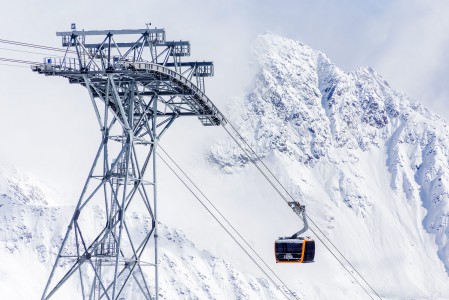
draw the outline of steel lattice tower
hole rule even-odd
[[[158,240],[156,151],[159,139],[179,116],[197,116],[204,126],[217,126],[227,121],[205,94],[204,77],[213,76],[213,62],[181,62],[181,58],[190,55],[190,43],[186,41],[166,41],[164,29],[111,30],[97,31],[77,31],[72,24],[72,31],[56,33],[62,37],[62,44],[66,49],[65,56],[60,58],[45,58],[44,63],[32,67],[33,71],[50,76],[63,76],[71,83],[80,84],[87,89],[101,132],[101,142],[69,225],[61,244],[57,257],[41,298],[48,299],[61,293],[65,287],[77,285],[82,294],[82,299],[120,299],[132,295],[132,299],[158,299]],[[133,218],[146,222],[145,228],[133,228]],[[145,268],[154,268],[154,272],[144,271]]]

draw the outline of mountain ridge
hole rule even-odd
[[[313,192],[311,186],[322,191],[332,204],[331,209],[343,204],[363,220],[365,226],[371,231],[384,224],[367,225],[383,215],[376,211],[381,207],[386,210],[383,214],[396,214],[385,227],[394,226],[399,234],[411,234],[410,239],[424,241],[423,236],[429,233],[430,241],[437,246],[438,260],[433,263],[444,264],[446,281],[449,270],[449,205],[448,122],[417,102],[413,101],[404,94],[395,90],[377,73],[371,68],[361,68],[348,74],[335,66],[326,55],[303,44],[289,39],[267,33],[258,37],[254,45],[253,57],[258,70],[256,79],[243,100],[230,106],[228,115],[233,116],[231,120],[238,130],[261,157],[276,170],[275,174],[281,177],[296,197],[311,206],[327,205],[327,201],[317,199],[311,200]],[[223,172],[231,174],[248,165],[249,161],[239,156],[239,151],[231,140],[224,139],[214,144],[207,158]],[[286,175],[294,168],[301,170],[302,174]],[[326,215],[315,208],[309,214]],[[437,257],[432,249],[424,256]],[[387,178],[386,184],[380,184]]]

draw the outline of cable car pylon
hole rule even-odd
[[[190,43],[186,41],[166,41],[164,29],[107,30],[79,31],[72,24],[72,31],[55,33],[62,38],[62,46],[66,48],[65,57],[46,57],[43,63],[31,66],[33,71],[49,76],[60,76],[68,79],[70,83],[79,84],[86,88],[100,128],[101,140],[92,165],[66,232],[63,238],[55,261],[43,292],[41,299],[60,298],[65,293],[73,293],[73,286],[77,287],[83,299],[118,299],[123,297],[137,299],[158,299],[158,231],[157,168],[156,151],[160,139],[178,117],[196,116],[204,126],[218,126],[226,122],[223,116],[204,92],[204,77],[213,76],[213,62],[181,62],[182,58],[190,55]],[[145,228],[132,228],[142,223],[146,224]],[[152,267],[154,272],[143,270]]]

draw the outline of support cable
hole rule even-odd
[[[0,61],[10,62],[13,63],[17,63],[28,64],[32,65],[35,64],[39,64],[36,62],[28,61],[16,59],[8,58],[4,58],[0,57]]]
[[[4,50],[8,51],[24,53],[35,54],[39,55],[50,56],[55,55],[53,54],[40,52],[30,51],[21,50],[9,48],[0,47],[0,50]]]
[[[263,273],[283,294],[287,299],[291,299],[286,293],[274,280],[256,260],[252,257],[248,251],[235,237],[217,217],[205,204],[180,176],[159,153],[156,153],[158,156],[172,172],[184,185],[200,203],[208,212],[220,225],[226,232],[234,241]],[[168,154],[159,144],[159,147],[175,165],[200,193],[207,201],[229,225],[245,243],[256,255],[264,264],[269,269],[288,291],[293,298],[299,300],[299,299],[287,286],[266,263],[260,256],[248,243],[220,212],[211,202],[199,188],[180,167]]]
[[[293,292],[291,290],[287,288],[287,286],[275,272],[269,266],[263,259],[256,251],[246,240],[239,232],[230,222],[220,211],[210,200],[195,183],[191,179],[179,165],[179,164],[175,162],[172,158],[163,148],[159,143],[159,147],[165,154],[169,159],[178,169],[188,180],[199,192],[213,208],[214,210],[218,212],[219,216],[230,226],[231,229],[235,231],[239,238],[243,240],[247,247],[249,247],[260,260],[262,261],[266,268],[268,268],[273,275],[286,287],[293,296],[294,296]]]
[[[311,227],[310,229],[325,247],[339,263],[351,276],[365,292],[370,298],[374,300],[374,299],[364,286],[360,283],[354,275],[347,268],[343,263],[332,251],[324,242],[316,233]],[[381,299],[382,299],[376,292],[375,290],[374,292],[380,300]],[[359,275],[363,280],[363,278],[359,273]],[[369,288],[370,287],[369,284],[368,284]]]
[[[237,130],[231,122],[226,118],[227,123],[233,130],[237,135],[242,142],[248,147],[251,152],[256,158],[265,168],[271,175],[278,184],[293,201],[297,201],[288,191],[284,186],[268,167],[261,159],[260,157],[253,149],[241,134]],[[262,171],[262,170],[255,160],[248,153],[248,152],[237,140],[225,126],[223,127],[228,134],[236,143],[243,151],[245,155],[246,155],[262,174],[281,197],[284,201],[288,203],[288,201],[284,195],[280,192],[279,188],[275,185],[273,181],[269,179],[267,174]],[[307,217],[312,223],[319,231],[324,237],[336,250],[366,284],[374,293],[379,299],[383,299],[379,295],[374,289],[357,270],[348,260],[328,237],[324,233],[316,223],[308,216]],[[323,240],[311,229],[311,230],[323,244],[326,248],[343,267],[365,291],[372,300],[372,297],[350,271],[337,257],[331,250],[328,246],[324,244]]]
[[[243,147],[237,140],[230,132],[227,128],[223,126],[224,129],[235,142],[243,151],[244,153],[251,161],[266,179],[287,204],[288,204],[288,200],[282,193],[274,184],[263,171],[251,155],[248,154],[247,150],[243,148]],[[267,167],[260,159],[256,154],[257,159],[262,162],[266,169],[267,168],[270,173],[274,176],[271,172]],[[234,128],[229,122],[227,119],[226,121]],[[294,199],[292,198],[294,202],[295,200]],[[237,132],[236,130],[237,134],[240,134]],[[253,153],[255,153],[254,150]]]
[[[37,49],[41,49],[46,50],[58,52],[65,52],[67,51],[69,53],[76,54],[76,51],[63,49],[54,47],[40,45],[27,43],[20,42],[2,39],[0,39],[0,43],[8,44],[13,45],[24,47],[28,47]]]
[[[29,70],[29,67],[27,66],[20,65],[8,64],[0,63],[0,66],[5,66],[14,67],[25,68]]]

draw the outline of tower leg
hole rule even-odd
[[[111,74],[100,91],[85,78],[85,82],[90,95],[102,134],[101,142],[80,197],[64,237],[41,299],[49,299],[60,293],[69,292],[73,294],[73,288],[81,291],[83,299],[118,299],[132,292],[135,299],[137,294],[142,299],[158,299],[159,282],[158,253],[157,186],[156,151],[159,138],[174,121],[176,114],[161,115],[158,111],[159,96],[155,94],[149,97],[140,96],[138,86],[132,81],[115,82]],[[149,282],[147,276],[151,273],[147,267],[154,268],[153,283]],[[153,255],[147,245],[154,242]],[[144,176],[151,169],[149,181]],[[153,188],[153,193],[148,193],[148,187]],[[149,291],[152,285],[154,294]],[[142,230],[144,222],[148,225]]]

